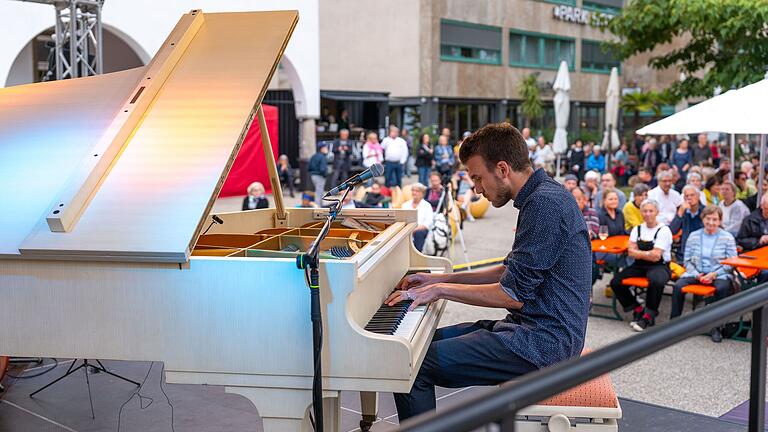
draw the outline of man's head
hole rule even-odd
[[[567,174],[564,179],[564,187],[569,191],[573,190],[573,189],[578,187],[578,178],[573,174]]]
[[[520,184],[523,176],[526,182],[532,170],[527,147],[522,135],[517,129],[508,123],[488,124],[465,139],[459,151],[459,158],[466,167],[470,177],[474,183],[476,192],[482,194],[496,207],[501,207],[514,198],[524,183]]]
[[[595,156],[599,156],[601,154],[601,150],[600,146],[594,146],[593,149],[593,153]]]
[[[658,202],[652,199],[645,199],[641,204],[640,209],[644,222],[648,225],[652,225],[654,224],[659,213],[659,206]]]
[[[729,181],[725,181],[721,184],[720,191],[721,196],[722,195],[723,199],[726,203],[730,203],[734,201],[736,197],[737,190],[737,186],[733,182]]]
[[[380,194],[381,192],[381,186],[378,182],[374,182],[371,186],[370,191],[373,194]]]
[[[583,211],[587,204],[588,200],[586,196],[583,191],[579,188],[578,187],[571,190],[571,194],[572,194],[580,210]]]
[[[745,162],[742,162],[740,167],[742,172],[746,174],[747,178],[751,175],[754,168],[754,166],[751,162],[747,161],[743,161]]]
[[[702,177],[700,173],[696,172],[692,172],[688,174],[687,180],[687,184],[693,185],[694,186],[699,190],[701,190],[702,182]]]
[[[764,219],[768,219],[768,194],[763,194],[761,198],[760,205],[761,212]]]
[[[695,212],[698,207],[700,200],[700,193],[697,188],[692,185],[687,185],[683,187],[682,193],[684,201],[688,204],[692,211]]]
[[[409,136],[409,132],[408,129],[404,128],[401,131],[401,136],[403,137],[407,137]]]
[[[648,145],[649,149],[656,149],[658,144],[657,140],[655,138],[651,138],[648,142]]]
[[[659,174],[658,178],[658,182],[659,186],[666,195],[670,190],[673,184],[673,175],[668,169],[667,171],[663,171]]]
[[[583,143],[581,139],[577,139],[574,143],[574,146],[577,148],[581,148],[583,147]]]
[[[638,172],[638,178],[644,183],[649,183],[653,179],[653,175],[651,170],[646,167],[642,167]]]
[[[523,128],[521,131],[523,138],[527,140],[529,137],[530,139],[530,129],[528,128]]]
[[[698,146],[702,148],[706,147],[707,145],[707,138],[706,134],[702,134],[699,134],[697,138]]]
[[[441,175],[436,172],[432,172],[430,176],[429,183],[430,181],[430,187],[435,190],[440,190],[441,186]]]
[[[597,171],[590,170],[585,173],[584,181],[586,186],[591,189],[597,188],[598,184],[599,175]]]
[[[448,127],[442,129],[441,136],[450,137],[451,133],[450,128],[446,128]]]
[[[635,205],[639,207],[641,203],[647,199],[648,191],[649,193],[649,188],[646,184],[642,183],[637,183],[633,188],[633,196],[634,196],[633,200]]]
[[[606,173],[601,175],[601,186],[603,189],[608,188],[615,188],[616,186],[616,181],[612,173]]]
[[[396,126],[392,125],[389,129],[389,137],[393,139],[399,136],[399,128]]]
[[[349,130],[344,128],[345,129],[341,129],[339,133],[339,139],[342,140],[348,140],[349,138]]]
[[[539,136],[537,140],[538,144],[540,148],[544,148],[546,145],[546,141],[544,137],[543,136]]]
[[[327,154],[329,150],[328,151],[328,146],[325,144],[321,144],[318,149],[319,152],[325,154]]]
[[[720,159],[720,161],[719,170],[724,171],[730,171],[731,163],[730,159],[726,157],[724,157]]]

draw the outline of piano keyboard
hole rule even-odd
[[[412,302],[411,300],[405,300],[393,306],[383,304],[374,315],[366,326],[364,330],[379,334],[401,336],[410,341],[416,332],[423,317],[428,309],[428,305],[422,305],[409,312],[408,309]]]

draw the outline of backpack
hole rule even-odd
[[[433,227],[429,232],[426,238],[423,253],[427,255],[436,256],[446,256],[450,246],[452,234],[450,226],[445,215],[441,213],[437,213],[433,219]]]

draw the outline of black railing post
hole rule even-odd
[[[515,432],[516,426],[516,413],[507,414],[501,421],[500,426],[500,432]]]
[[[751,361],[750,388],[749,425],[748,432],[764,432],[765,425],[766,371],[766,330],[768,330],[768,314],[766,314],[765,307],[761,307],[753,310],[752,324]]]

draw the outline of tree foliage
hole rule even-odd
[[[662,115],[662,107],[666,105],[671,105],[677,102],[676,97],[669,91],[655,92],[657,91],[648,91],[646,92],[637,92],[624,94],[621,99],[620,106],[623,111],[634,115],[635,127],[639,127],[639,123],[640,113],[645,112],[652,111],[657,117]]]
[[[518,91],[520,94],[522,100],[521,107],[522,112],[526,119],[527,127],[531,127],[531,120],[541,118],[544,113],[543,105],[538,84],[538,73],[532,73],[521,80],[518,86]]]
[[[607,22],[606,26],[619,40],[609,46],[623,60],[633,55],[649,51],[676,38],[684,41],[684,46],[653,57],[650,62],[651,67],[658,69],[677,67],[687,78],[672,84],[669,90],[678,97],[712,96],[715,88],[729,89],[746,85],[758,81],[764,77],[768,63],[768,0],[630,0],[619,15]]]

